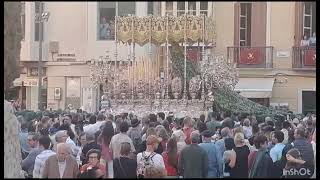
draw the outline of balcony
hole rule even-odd
[[[292,64],[292,68],[295,70],[315,70],[316,68],[316,47],[314,46],[306,46],[304,47],[293,47],[292,49],[293,55]]]
[[[266,69],[273,68],[273,47],[271,46],[242,46],[240,47],[227,47],[227,58],[233,60],[236,65],[237,68],[262,68]]]

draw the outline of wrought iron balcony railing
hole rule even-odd
[[[292,50],[293,57],[292,60],[292,68],[295,69],[315,69],[316,67],[316,47],[314,46],[305,46],[303,47],[293,47]]]
[[[237,47],[227,47],[227,57],[235,62],[237,66],[235,67],[240,68],[273,68],[273,47],[271,46],[241,46]]]

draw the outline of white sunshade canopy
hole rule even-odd
[[[271,98],[272,96],[272,91],[274,82],[274,78],[239,78],[239,81],[235,87],[234,91],[240,91],[240,95],[247,98]]]

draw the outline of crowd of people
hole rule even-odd
[[[198,118],[185,117],[181,113],[165,115],[165,113],[150,114],[140,119],[133,114],[124,113],[116,116],[102,113],[91,114],[82,112],[72,113],[68,112],[60,113],[47,112],[28,121],[24,116],[18,115],[18,119],[21,124],[21,131],[19,135],[23,160],[21,165],[26,177],[33,178],[146,178],[150,177],[183,178],[283,178],[303,177],[308,178],[316,177],[316,114],[308,114],[304,117],[291,115],[289,116],[267,117],[260,122],[256,119],[255,115],[211,112],[202,115]]]

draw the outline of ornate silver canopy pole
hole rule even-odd
[[[149,34],[150,32],[149,37],[149,63],[152,60],[152,43],[151,45],[152,41],[152,24],[153,16],[151,15],[149,15],[149,19],[150,23],[149,21],[150,28],[149,26],[150,30],[149,28],[150,31]],[[151,99],[150,88],[150,83],[149,72],[150,72],[148,68],[148,77],[147,75],[148,79],[148,99]],[[148,62],[147,64],[149,65],[149,64]],[[150,68],[148,66],[146,67]]]
[[[183,95],[183,99],[187,99],[187,90],[186,86],[187,80],[187,67],[186,65],[187,61],[186,63],[187,59],[187,35],[186,37],[187,30],[186,32],[187,26],[187,15],[185,11],[185,17],[184,32],[184,44],[183,42],[184,48],[184,86]]]
[[[165,98],[168,99],[169,99],[169,91],[168,93],[169,89],[169,82],[168,84],[169,80],[169,52],[168,39],[169,23],[169,17],[167,13],[166,15],[166,45],[165,43],[166,49],[166,83],[167,81],[166,86],[166,93]]]
[[[131,50],[132,51],[131,55],[133,66],[134,67],[136,67],[135,66],[135,62],[134,47],[134,19],[132,15],[131,18],[131,30],[132,34],[131,39],[132,39],[131,46],[132,47]],[[135,68],[134,68],[133,68],[133,76],[132,91],[132,99],[134,99],[135,85]]]
[[[117,62],[118,54],[117,50],[118,52],[117,40],[118,42],[117,35],[117,20],[118,16],[116,16],[115,19],[115,50],[114,57],[115,55],[114,68],[114,73],[116,73],[116,68]],[[116,76],[114,75],[113,83],[114,85],[113,84],[114,88],[113,86],[114,94],[114,99],[116,102],[117,98],[117,94],[116,96],[117,88]],[[116,7],[118,4],[119,3],[116,3]],[[118,15],[118,13],[115,14]],[[118,8],[117,6],[116,9]]]
[[[205,48],[204,50],[205,46],[204,48],[205,40],[205,14],[203,14],[202,21],[202,44],[203,42],[202,47],[202,61],[204,62],[206,60],[205,57]],[[205,100],[205,90],[204,92],[205,86],[205,77],[203,74],[202,79],[202,86],[201,99],[204,100]]]

